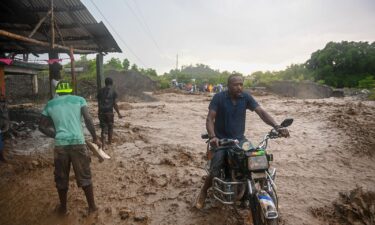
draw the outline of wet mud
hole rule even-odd
[[[0,163],[0,225],[46,224],[166,224],[243,224],[244,212],[228,206],[221,206],[210,195],[203,210],[195,210],[193,204],[206,176],[204,168],[206,145],[199,135],[205,131],[205,120],[210,97],[203,95],[189,95],[178,93],[161,93],[151,96],[158,100],[154,102],[120,102],[120,108],[124,116],[121,120],[115,116],[115,126],[114,143],[105,150],[112,158],[101,163],[92,156],[92,168],[95,198],[99,209],[94,215],[88,215],[86,202],[83,191],[77,187],[73,173],[71,173],[68,197],[68,215],[61,217],[54,212],[58,199],[53,178],[52,152],[53,146],[52,141],[37,131],[24,140],[6,144],[12,148],[5,151],[8,163]],[[281,224],[326,224],[330,215],[317,216],[320,208],[331,206],[339,194],[349,192],[359,185],[368,191],[374,191],[375,177],[375,164],[372,152],[374,125],[375,104],[371,102],[355,102],[349,98],[338,99],[302,100],[280,97],[271,94],[254,96],[263,107],[280,122],[288,116],[296,120],[290,128],[291,137],[287,139],[279,139],[271,141],[268,149],[274,156],[273,166],[278,169],[276,182],[278,189]],[[247,112],[246,135],[256,144],[270,128],[262,122],[255,113]],[[99,123],[96,117],[96,103],[88,102],[99,134]]]
[[[351,225],[355,225],[359,224],[368,225],[375,224],[375,192],[371,191],[365,191],[359,187],[347,193],[339,192],[339,198],[332,203],[332,205],[319,208],[313,208],[312,212],[316,217],[329,224],[336,225],[344,224]]]

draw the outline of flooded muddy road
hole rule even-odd
[[[90,225],[113,224],[241,224],[241,217],[231,208],[222,206],[210,198],[202,211],[191,207],[203,183],[206,145],[199,135],[204,132],[209,97],[201,95],[187,95],[172,93],[153,95],[158,101],[150,103],[120,103],[120,108],[125,116],[121,119],[115,118],[115,143],[106,151],[113,158],[102,163],[92,156],[92,168],[95,198],[99,209],[98,214],[87,216],[87,206],[83,191],[76,186],[73,172],[71,173],[68,200],[69,214],[62,219],[53,213],[58,200],[53,177],[52,152],[51,140],[36,131],[27,139],[12,143],[12,148],[18,153],[24,151],[24,155],[8,153],[9,164],[0,164],[0,225],[46,225],[52,224],[71,225],[86,224]],[[270,95],[255,96],[259,103],[279,122],[288,117],[294,118],[294,122],[290,129],[291,137],[287,139],[277,139],[269,143],[269,151],[275,155],[273,164],[278,170],[277,179],[281,224],[327,224],[329,215],[322,212],[331,209],[331,205],[339,196],[339,192],[348,192],[359,186],[368,191],[375,191],[375,121],[375,102],[356,102],[350,99],[301,100]],[[254,113],[248,111],[245,135],[256,143],[271,129]],[[91,101],[90,108],[92,115],[96,115],[96,105]]]

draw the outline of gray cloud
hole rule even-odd
[[[104,14],[118,32],[137,55],[149,67],[155,68],[160,74],[174,68],[176,54],[180,54],[180,62],[184,64],[206,63],[219,70],[236,70],[247,74],[255,70],[276,69],[283,69],[291,63],[301,63],[307,60],[312,52],[324,47],[327,42],[344,40],[353,41],[375,41],[375,1],[369,0],[304,0],[285,0],[281,1],[259,0],[207,0],[203,1],[163,0],[148,1],[144,0],[126,0],[140,18],[144,18],[152,34],[160,49],[158,49],[131,12],[121,0],[112,1],[96,1]],[[126,58],[142,66],[116,36],[115,37],[125,53],[116,57]],[[103,20],[89,1],[85,0],[85,4],[94,15],[97,20]]]

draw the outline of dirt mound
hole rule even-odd
[[[168,93],[184,94],[187,94],[187,92],[183,90],[175,88],[166,88],[168,89],[163,89],[155,91],[154,94],[157,95]]]
[[[128,102],[152,102],[156,99],[149,95],[143,92],[150,92],[155,91],[158,87],[158,83],[152,80],[148,77],[141,74],[137,72],[131,71],[116,71],[113,70],[106,72],[105,77],[111,77],[114,82],[114,86],[119,96],[120,100]],[[96,81],[92,80],[83,80],[78,82],[78,95],[82,96],[88,99],[96,99],[97,88]]]
[[[266,96],[270,94],[265,87],[253,87],[255,88],[251,88],[244,91],[250,92],[249,93],[253,96]]]
[[[328,206],[320,208],[316,208],[312,209],[312,213],[317,217],[333,225],[339,224],[358,225],[370,225],[375,224],[375,192],[369,191],[365,191],[360,187],[356,188],[348,193],[339,192],[339,199],[333,202],[332,206]]]
[[[331,97],[333,91],[331,87],[324,85],[320,85],[313,82],[307,81],[303,82],[285,81],[275,81],[268,87],[271,91],[280,95],[291,97],[295,97],[303,99],[309,99],[324,98]]]
[[[22,173],[26,172],[25,173],[36,170],[48,167],[52,167],[53,165],[51,158],[45,157],[38,155],[34,155],[36,156],[18,156],[13,158],[6,163],[0,164],[0,176],[4,179],[8,179],[15,175]]]
[[[120,99],[124,101],[132,102],[137,101],[145,101],[147,102],[156,100],[153,97],[144,93],[145,92],[151,92],[156,90],[158,86],[156,81],[154,81],[148,77],[141,74],[137,72],[131,71],[124,71],[120,72],[111,70],[113,71],[108,71],[105,75],[105,77],[111,77],[114,82],[114,86],[116,89]]]
[[[97,89],[97,87],[96,80],[81,80],[77,82],[77,89],[78,95],[83,97],[87,99],[96,99]]]
[[[375,118],[375,109],[371,107],[366,106],[360,102],[357,103],[349,103],[340,107],[335,109],[333,115],[329,116],[329,120],[335,124],[339,128],[343,130],[345,134],[351,139],[351,143],[357,147],[352,149],[354,154],[366,155],[375,156],[375,121],[372,119]]]

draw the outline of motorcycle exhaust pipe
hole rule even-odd
[[[278,218],[278,213],[274,203],[272,199],[266,191],[261,191],[261,192],[257,194],[257,199],[259,203],[263,214],[266,219],[273,219]]]

